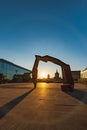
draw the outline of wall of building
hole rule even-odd
[[[81,78],[86,79],[87,79],[87,67],[86,69],[81,71]]]
[[[3,59],[0,59],[0,74],[3,74],[6,79],[12,80],[14,75],[17,74],[31,73],[30,72],[30,70],[24,68],[10,62]]]
[[[74,81],[78,81],[79,78],[80,80],[80,71],[70,71],[72,72],[72,76],[74,80]]]

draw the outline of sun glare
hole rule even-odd
[[[40,75],[40,78],[47,78],[47,73],[46,72],[42,72]]]

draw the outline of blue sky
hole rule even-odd
[[[34,55],[49,55],[57,58],[63,61],[68,64],[70,64],[72,70],[81,70],[87,67],[87,58],[86,60],[87,54],[87,0],[0,0],[0,58],[3,58],[13,62],[21,66],[25,67],[29,69],[32,69],[35,58]],[[46,64],[42,62],[39,66],[50,71],[54,71],[58,68],[57,67],[49,63],[45,65]]]

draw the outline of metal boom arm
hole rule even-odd
[[[69,65],[67,64],[66,64],[60,60],[56,58],[49,56],[48,55],[44,56],[35,55],[36,58],[34,64],[32,71],[32,76],[34,85],[36,88],[37,79],[38,65],[40,60],[45,62],[49,61],[61,66],[62,68],[63,81],[63,85],[61,86],[62,90],[65,90],[63,91],[68,90],[73,90],[74,86],[74,82],[72,76],[71,70]]]

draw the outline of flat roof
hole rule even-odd
[[[15,64],[7,60],[0,58],[0,61],[5,62],[12,65],[25,70],[28,71],[32,72],[31,71],[31,70],[25,68]]]

